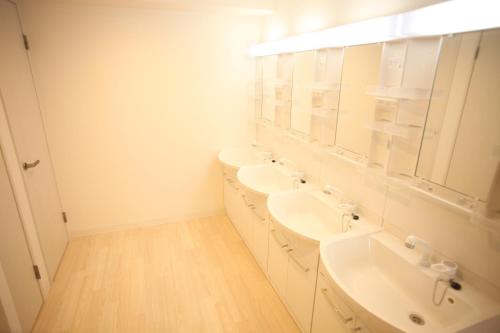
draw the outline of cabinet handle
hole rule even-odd
[[[347,317],[344,315],[342,313],[333,302],[328,295],[328,291],[326,288],[322,288],[321,291],[323,294],[325,298],[334,311],[338,316],[344,324],[345,324],[353,320],[353,318],[351,317]]]
[[[311,271],[310,270],[310,269],[301,264],[296,257],[292,254],[293,250],[294,249],[290,249],[287,251],[289,256],[297,265],[298,266],[305,272]]]
[[[24,162],[23,164],[23,168],[24,170],[28,170],[28,169],[36,167],[40,162],[40,160],[37,160],[31,163]]]
[[[243,200],[247,206],[247,207],[252,208],[256,207],[255,206],[254,204],[248,202],[247,198],[246,200],[246,195],[242,193],[241,196]]]
[[[254,215],[260,220],[258,221],[264,222],[266,219],[261,216],[257,213],[255,205],[251,204],[253,205],[249,206]]]
[[[234,180],[228,177],[225,178],[225,179],[230,186],[236,190],[239,191],[239,187],[236,186],[236,184]]]
[[[276,233],[276,229],[271,229],[271,231],[273,235],[274,238],[278,244],[281,248],[285,248],[288,247],[288,244],[280,242],[280,241],[277,236]]]

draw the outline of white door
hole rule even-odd
[[[8,295],[3,287],[0,296],[0,302],[6,303],[6,296],[13,302],[14,311],[17,313],[18,320],[23,332],[30,332],[42,304],[42,296],[34,272],[33,265],[20,219],[12,189],[9,180],[1,151],[0,154],[0,263],[8,289]],[[11,305],[8,304],[2,304],[4,308]]]
[[[30,66],[24,45],[16,6],[6,0],[0,0],[0,89],[20,163],[32,163],[39,160],[39,164],[24,171],[24,179],[36,225],[44,257],[49,275],[53,279],[68,240],[66,228],[62,219],[62,211],[46,141],[45,134],[34,87]]]

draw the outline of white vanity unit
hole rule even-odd
[[[319,243],[322,238],[337,234],[347,234],[372,231],[378,228],[362,219],[354,220],[351,214],[347,214],[340,208],[337,200],[317,189],[290,191],[270,195],[267,203],[270,214],[270,229],[268,275],[271,282],[281,297],[300,328],[304,332],[310,332],[313,313],[319,258]]]
[[[222,166],[224,182],[224,202],[227,215],[245,240],[248,244],[249,234],[247,223],[243,223],[247,220],[247,207],[244,203],[241,195],[240,186],[236,177],[236,173],[242,166],[260,164],[265,163],[271,159],[271,154],[260,150],[255,147],[243,148],[225,149],[220,151],[218,158]]]
[[[303,173],[297,171],[281,162],[269,163],[241,166],[238,170],[235,178],[231,170],[225,170],[224,191],[226,209],[230,218],[262,269],[295,320],[302,332],[311,332],[320,253],[319,245],[322,238],[341,233],[352,234],[375,232],[379,227],[362,219],[353,219],[351,212],[328,190],[322,191],[310,184],[304,183]]]
[[[363,322],[374,332],[497,332],[500,325],[500,305],[489,296],[488,290],[460,280],[461,290],[452,289],[447,281],[436,282],[438,275],[432,268],[422,266],[421,254],[407,248],[401,240],[383,230],[372,233],[353,235],[337,235],[321,241],[321,264],[316,299],[313,332],[365,332],[367,329]]]
[[[264,272],[268,273],[268,252],[269,230],[269,220],[266,202],[268,196],[273,193],[290,190],[297,187],[300,181],[294,171],[286,166],[274,163],[276,164],[259,165],[243,167],[238,171],[237,176],[240,185],[241,183],[240,193],[244,206],[243,220],[245,224],[242,229],[243,231],[242,236]]]

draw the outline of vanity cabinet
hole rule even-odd
[[[230,173],[224,172],[224,202],[227,215],[250,250],[263,271],[267,274],[268,259],[269,221],[265,197],[261,197],[244,191],[235,176],[232,178]]]
[[[269,241],[268,262],[268,274],[270,281],[282,299],[286,296],[288,261],[288,255],[287,250],[289,241],[288,240],[277,227],[275,223],[271,220],[270,223]]]
[[[313,311],[315,292],[319,254],[319,245],[308,241],[302,240],[290,235],[289,237],[290,243],[287,251],[288,259],[286,297],[286,301],[296,320],[303,332],[309,332],[310,330]]]
[[[239,192],[239,188],[237,184],[237,181],[232,178],[228,174],[224,173],[224,189],[223,187],[224,195],[224,203],[226,212],[229,218],[239,233],[242,234],[242,225],[241,208],[243,207],[240,196]]]
[[[270,222],[269,251],[268,272],[271,282],[282,298],[296,321],[302,332],[310,332],[314,300],[314,294],[316,285],[317,269],[319,257],[319,250],[318,245],[299,239],[292,234],[277,226],[276,222]]]
[[[268,235],[269,231],[269,220],[266,214],[262,215],[252,215],[253,233],[252,251],[256,259],[262,270],[267,274],[268,262],[268,243],[269,239]]]
[[[246,244],[250,247],[253,237],[252,222],[252,217],[246,202],[246,198],[245,194],[237,180],[235,175],[225,171],[224,174],[224,201],[226,212],[229,218]]]
[[[323,266],[320,264],[318,275],[315,299],[311,333],[345,333],[349,332],[366,333],[370,333],[367,327],[357,318],[352,310],[347,306],[336,292],[327,277],[327,274]]]

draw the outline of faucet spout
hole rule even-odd
[[[422,249],[422,255],[419,262],[419,265],[425,267],[430,267],[431,263],[431,249],[428,243],[424,240],[417,237],[413,235],[411,235],[406,238],[405,242],[405,246],[410,249],[415,249],[418,244]]]

